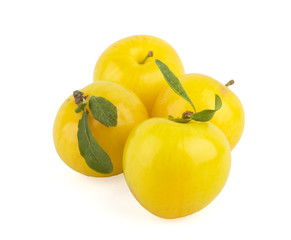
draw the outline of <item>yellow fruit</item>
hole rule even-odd
[[[55,147],[61,159],[71,168],[78,172],[89,176],[102,177],[115,175],[122,172],[122,156],[125,142],[132,128],[143,121],[148,118],[147,112],[143,104],[134,93],[120,85],[115,83],[103,81],[99,81],[89,85],[81,90],[86,95],[99,97],[100,96],[108,100],[116,106],[118,118],[117,119],[117,127],[106,127],[94,119],[91,113],[89,113],[88,121],[94,137],[103,149],[110,157],[113,165],[113,172],[109,174],[101,174],[89,168],[84,159],[80,154],[78,144],[77,134],[78,128],[78,121],[82,118],[82,113],[74,113],[77,106],[72,95],[63,103],[58,112],[54,124],[53,131],[53,135]]]
[[[166,63],[177,76],[184,74],[184,69],[181,61],[175,50],[166,42],[158,38],[144,35],[138,35],[119,40],[106,49],[97,61],[94,72],[94,81],[103,80],[115,82],[121,84],[138,95],[148,110],[151,109],[153,102],[161,88],[167,85],[160,71],[154,61],[155,58],[159,59]],[[146,59],[144,63],[143,62],[149,51],[153,51],[153,56]]]
[[[222,101],[222,108],[215,113],[213,118],[210,121],[218,127],[226,135],[232,150],[238,142],[243,132],[244,126],[244,111],[241,103],[237,96],[227,87],[214,79],[205,75],[199,74],[186,74],[178,78],[195,106],[197,112],[207,109],[214,109],[214,102],[215,94],[219,95]],[[179,96],[169,87],[167,87],[161,91],[155,102],[150,115],[153,117],[162,117],[166,118],[170,115],[177,117],[181,117],[186,110],[194,111],[189,103]]]
[[[132,193],[142,206],[152,213],[163,218],[175,218],[182,217],[197,212],[206,206],[219,194],[226,182],[230,169],[231,162],[230,147],[225,135],[214,125],[208,122],[192,122],[185,124],[173,122],[165,119],[155,118],[144,122],[132,131],[127,140],[124,151],[123,166],[126,181]]]

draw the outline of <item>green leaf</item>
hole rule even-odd
[[[89,103],[89,106],[94,118],[101,123],[107,127],[112,126],[116,126],[117,124],[117,110],[115,106],[109,101],[102,97],[97,97],[91,96]]]
[[[217,111],[221,108],[222,104],[222,102],[219,96],[217,95],[215,95],[215,109],[213,110],[207,109],[193,114],[189,116],[191,118],[196,121],[206,122],[207,121],[211,120],[215,113]]]
[[[171,88],[180,96],[190,103],[194,110],[195,113],[196,111],[194,105],[184,89],[179,80],[175,75],[168,67],[167,65],[160,61],[161,60],[156,59],[155,62],[159,68],[163,75],[165,79],[168,83]]]
[[[208,110],[205,110],[195,113],[192,115],[189,116],[194,120],[197,121],[205,122],[211,120],[212,117],[214,116],[215,110],[211,110],[207,109]]]
[[[83,100],[83,103],[80,103],[76,109],[75,110],[76,113],[80,113],[83,109],[84,111],[84,109],[87,105],[88,104],[88,100]]]
[[[220,109],[222,107],[222,103],[221,98],[217,95],[215,95],[215,109],[216,111]]]
[[[192,119],[191,118],[185,119],[187,118],[174,118],[173,116],[169,115],[168,118],[169,120],[180,123],[187,123],[191,121]]]
[[[78,128],[78,133],[77,133],[79,149],[80,153],[85,160],[88,166],[92,169],[97,172],[106,174],[107,173],[111,173],[113,170],[113,166],[110,158],[107,154],[101,147],[98,143],[93,136],[90,128],[88,122],[88,115],[87,111],[84,111],[82,117],[79,121]]]

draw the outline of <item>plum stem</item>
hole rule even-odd
[[[140,64],[144,64],[146,60],[150,57],[153,57],[153,51],[149,51],[145,58],[143,60]]]
[[[191,111],[186,111],[182,114],[182,118],[185,119],[190,119],[190,117],[188,116],[193,115],[193,112]]]
[[[227,87],[228,87],[234,84],[235,83],[234,80],[232,80],[228,81],[225,85]]]

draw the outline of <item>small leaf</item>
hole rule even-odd
[[[180,96],[190,103],[196,113],[196,111],[194,105],[184,89],[179,80],[175,75],[168,67],[167,65],[160,61],[161,60],[156,59],[155,62],[159,68],[163,75],[165,79],[168,83],[171,88]]]
[[[217,95],[215,95],[215,109],[216,111],[220,109],[222,105],[222,103],[221,98]]]
[[[109,173],[113,171],[113,166],[110,158],[107,154],[101,147],[98,143],[93,136],[90,128],[88,122],[88,115],[87,111],[84,111],[82,117],[79,121],[78,128],[78,133],[77,133],[79,149],[80,153],[85,160],[88,166],[95,171],[101,173],[105,173],[103,174]]]
[[[169,120],[180,123],[187,123],[191,121],[192,119],[191,118],[185,119],[187,118],[174,118],[173,116],[169,115],[168,118]]]
[[[205,110],[195,113],[192,115],[189,116],[194,120],[197,121],[205,122],[211,120],[211,119],[213,116],[216,110],[212,110],[206,109],[208,110]]]
[[[83,100],[83,103],[80,103],[76,109],[75,110],[76,113],[80,113],[83,109],[84,111],[84,109],[87,105],[88,104],[88,100]]]
[[[222,105],[222,102],[219,96],[217,95],[215,95],[215,109],[213,110],[207,109],[193,114],[189,116],[191,118],[196,121],[206,122],[207,121],[211,120],[214,115],[216,111],[220,109]]]
[[[117,110],[115,106],[109,101],[102,97],[97,97],[91,96],[90,100],[89,101],[89,106],[94,118],[101,123],[107,127],[110,126],[116,126],[117,124]]]

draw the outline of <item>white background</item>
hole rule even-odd
[[[291,179],[291,131],[290,96],[291,38],[290,34],[291,16],[290,1],[247,0],[241,1],[182,1],[127,1],[7,1],[0,0],[0,47],[1,111],[0,125],[1,149],[0,181],[1,187],[0,210],[0,239],[204,239],[291,239],[290,227]],[[54,148],[52,136],[53,121],[60,105],[73,90],[81,88],[92,82],[94,65],[105,48],[121,38],[138,34],[147,34],[159,37],[170,43],[180,55],[187,73],[197,72],[211,76],[224,83],[231,79],[237,81],[231,88],[242,101],[246,116],[245,130],[242,139],[232,153],[232,169],[227,183],[221,194],[207,207],[194,215],[174,220],[166,220],[154,216],[141,207],[128,190],[123,175],[104,179],[86,177],[71,170],[59,158]]]

